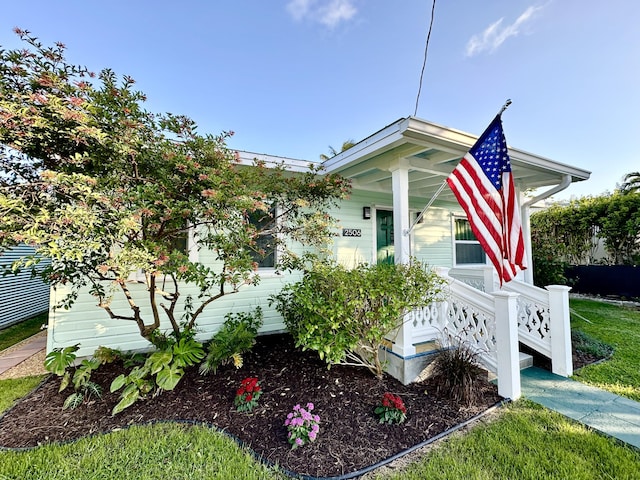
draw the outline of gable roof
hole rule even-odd
[[[349,149],[323,162],[327,172],[339,173],[352,180],[354,188],[375,191],[391,191],[391,170],[401,165],[409,169],[409,195],[430,198],[479,137],[414,117],[400,119],[361,141]],[[570,178],[572,182],[588,180],[591,172],[510,147],[509,148],[513,174],[517,188],[526,189],[558,185]],[[445,189],[440,196],[441,200],[456,201],[450,189]]]

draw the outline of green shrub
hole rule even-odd
[[[383,264],[372,265],[362,264],[350,270],[334,262],[317,264],[305,273],[301,281],[287,286],[277,295],[270,299],[283,316],[288,329],[293,336],[297,346],[316,351],[329,365],[338,363],[364,366],[378,376],[382,376],[383,366],[379,356],[379,350],[388,335],[392,335],[402,324],[404,314],[411,309],[431,303],[439,298],[445,284],[444,280],[421,263],[413,261],[412,263],[395,265]]]
[[[259,329],[263,324],[261,307],[257,307],[254,312],[247,312],[232,314],[227,314],[223,326],[213,337],[207,348],[207,354],[205,359],[200,366],[200,373],[204,374],[215,373],[220,365],[226,364],[232,362],[237,368],[241,367],[243,362],[242,355],[253,347]]]
[[[577,351],[592,355],[600,359],[608,358],[613,354],[614,348],[610,345],[587,334],[579,330],[574,329],[571,333],[573,347]]]

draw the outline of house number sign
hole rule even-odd
[[[342,236],[345,237],[360,237],[362,236],[361,231],[361,229],[354,229],[344,228],[342,231]]]

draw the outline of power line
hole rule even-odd
[[[429,45],[434,19],[435,8],[436,0],[433,0],[431,12],[431,17],[426,42],[422,67],[421,71],[418,91],[415,105],[414,116],[418,115],[417,114],[418,106],[422,87],[424,73],[426,65]]]

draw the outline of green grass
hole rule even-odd
[[[573,375],[575,379],[640,402],[640,311],[601,302],[589,300],[575,299],[571,301],[571,308],[581,316],[589,320],[589,322],[572,315],[572,329],[578,329],[599,340],[614,347],[614,353],[610,360],[598,364],[585,367]]]
[[[1,351],[37,333],[41,330],[41,326],[47,323],[48,311],[37,316],[14,325],[0,331],[0,351]]]
[[[482,480],[505,479],[575,480],[588,479],[640,479],[640,452],[618,444],[614,440],[594,433],[577,423],[526,400],[521,400],[507,407],[507,411],[497,420],[486,425],[475,428],[463,436],[457,435],[432,451],[427,458],[411,465],[399,473],[382,478],[409,480],[436,479],[473,479]]]
[[[6,410],[18,399],[23,397],[39,384],[43,377],[41,376],[32,376],[23,378],[0,380],[0,414]]]
[[[108,434],[83,439],[70,444],[45,446],[29,451],[0,453],[0,479],[25,479],[69,480],[88,479],[97,480],[158,479],[281,479],[277,472],[256,462],[247,451],[240,448],[231,440],[205,427],[174,424],[157,424],[149,426],[140,426]]]

